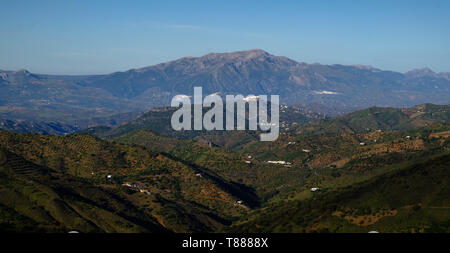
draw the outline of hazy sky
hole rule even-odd
[[[450,1],[379,1],[242,1],[193,1],[90,1],[0,0],[0,69],[15,70],[24,68],[37,73],[64,74],[81,74],[106,73],[151,65],[187,56],[199,56],[212,52],[226,52],[259,48],[276,55],[282,55],[301,62],[331,64],[356,64],[371,65],[378,68],[403,72],[414,68],[428,67],[438,72],[450,72]]]

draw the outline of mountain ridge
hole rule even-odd
[[[83,113],[100,115],[147,110],[157,107],[168,106],[173,96],[180,94],[191,95],[195,86],[202,86],[205,93],[256,95],[280,95],[281,104],[317,104],[349,111],[375,106],[392,107],[408,107],[424,103],[449,104],[450,78],[448,73],[436,73],[430,70],[415,70],[405,73],[382,70],[369,66],[336,64],[332,65],[310,64],[295,61],[283,56],[276,56],[259,49],[226,53],[212,53],[199,57],[187,57],[151,66],[103,75],[82,75],[78,76],[33,74],[25,70],[0,72],[0,118],[13,120],[24,119],[21,113],[39,109],[33,119],[40,118],[44,115],[54,121],[62,119],[56,115],[78,110],[77,117],[82,118]],[[11,118],[11,108],[20,108],[20,112]],[[71,117],[72,113],[63,117]]]
[[[30,71],[24,68],[16,70],[10,70],[0,69],[0,73],[23,73],[34,74],[44,76],[90,76],[95,76],[110,75],[116,73],[120,73],[132,71],[142,71],[156,66],[165,65],[185,60],[200,59],[204,58],[206,59],[217,56],[230,59],[231,58],[237,58],[245,56],[250,57],[246,59],[248,59],[259,56],[269,56],[283,58],[301,65],[311,65],[334,66],[342,66],[353,67],[370,70],[377,71],[388,71],[405,74],[410,73],[448,74],[450,73],[450,72],[437,72],[428,67],[424,67],[414,68],[410,70],[404,72],[394,71],[383,69],[378,68],[371,65],[355,64],[324,64],[316,62],[314,63],[309,63],[292,59],[286,56],[282,56],[274,55],[262,49],[255,48],[255,49],[225,52],[221,53],[216,52],[212,52],[205,54],[201,56],[186,56],[156,64],[146,66],[137,68],[131,68],[127,70],[122,70],[114,71],[104,74],[58,74],[36,73]]]

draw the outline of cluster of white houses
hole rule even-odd
[[[267,163],[275,164],[286,165],[291,165],[291,163],[290,162],[282,161],[267,161]]]

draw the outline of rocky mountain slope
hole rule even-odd
[[[68,120],[75,115],[78,119],[124,112],[147,110],[154,107],[167,106],[174,95],[181,94],[192,94],[194,86],[202,86],[204,94],[241,94],[245,95],[278,94],[282,104],[312,104],[347,110],[377,106],[405,107],[426,103],[449,104],[450,80],[448,73],[435,73],[428,69],[416,70],[405,73],[400,73],[363,66],[326,65],[301,63],[285,57],[275,56],[261,50],[251,50],[231,53],[214,53],[199,57],[187,57],[153,66],[105,75],[77,76],[59,76],[34,74],[25,70],[17,71],[0,71],[0,116],[4,118],[9,114],[10,119],[22,119],[30,115],[41,120]]]

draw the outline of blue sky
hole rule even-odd
[[[383,69],[403,72],[415,68],[428,67],[438,72],[450,72],[450,1],[404,1],[400,0],[388,1],[258,1],[193,1],[81,1],[45,1],[0,0],[1,11],[0,20],[0,69],[15,70],[24,68],[37,73],[62,74],[100,74],[147,66],[187,56],[199,56],[212,52],[227,52],[259,48],[276,55],[282,55],[301,62],[329,64],[357,64],[370,65]]]

